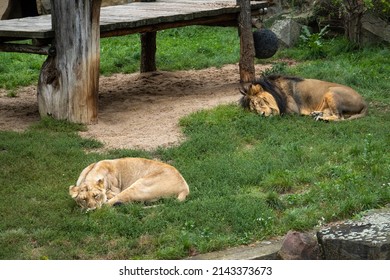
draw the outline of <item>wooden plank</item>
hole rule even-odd
[[[107,34],[115,34],[116,29],[118,34],[127,28],[127,34],[135,33],[136,30],[147,29],[162,30],[157,26],[152,26],[161,24],[167,27],[184,26],[183,22],[188,21],[189,25],[200,22],[208,17],[213,18],[216,23],[225,18],[224,15],[238,13],[239,9],[235,0],[216,0],[212,1],[202,0],[158,0],[155,2],[135,2],[123,5],[104,7],[101,8],[100,27],[101,32],[106,34],[101,36],[107,36]],[[7,20],[0,20],[0,40],[7,38],[34,38],[41,39],[54,38],[54,31],[52,31],[50,14],[44,16]],[[267,6],[267,1],[251,2],[251,9],[254,11]],[[208,24],[212,24],[212,20],[207,20]]]
[[[168,6],[163,3],[157,3],[154,5],[142,5],[143,3],[138,3],[139,5],[130,5],[125,8],[118,8],[118,6],[110,7],[104,11],[102,11],[101,20],[101,25],[105,25],[104,19],[109,18],[111,22],[117,18],[119,22],[131,24],[132,21],[137,21],[137,17],[140,17],[142,19],[148,18],[151,22],[155,22],[157,17],[160,20],[169,21],[182,20],[182,17],[188,17],[192,18],[198,16],[198,17],[211,16],[225,13],[229,11],[227,8],[221,10],[221,8],[213,8],[213,9],[201,7],[194,5],[172,5],[172,4]],[[128,19],[130,14],[132,18],[131,22]],[[231,10],[232,13],[235,10]]]
[[[179,21],[163,23],[152,25],[141,25],[137,27],[130,28],[122,28],[124,29],[117,28],[111,31],[107,31],[103,33],[101,33],[101,37],[108,37],[121,36],[138,33],[159,31],[162,30],[187,26],[192,25],[203,25],[216,26],[214,25],[223,26],[232,26],[237,25],[237,18],[235,14],[226,14],[222,15],[219,15],[213,18],[200,18],[191,20],[191,22],[187,21]]]
[[[55,50],[50,48],[52,47],[44,46],[42,47],[34,46],[26,44],[15,44],[5,43],[7,44],[0,43],[0,51],[3,52],[10,52],[29,53],[45,55],[52,55],[54,51]]]
[[[16,19],[4,20],[0,20],[0,37],[11,37],[40,38],[44,39],[45,38],[54,38],[54,33],[52,30],[51,19],[51,15],[43,15],[45,16],[29,17]]]
[[[138,21],[135,17],[132,21],[124,21],[121,17],[116,24],[115,19],[118,15],[112,17],[112,10],[109,17],[111,24],[106,24],[104,15],[101,20],[101,32],[104,33],[120,29],[134,29],[147,26],[158,25],[177,22],[190,21],[200,18],[205,18],[207,17],[214,18],[214,21],[218,21],[218,16],[230,13],[235,13],[237,8],[211,9],[206,10],[194,8],[200,12],[197,12],[193,9],[185,10],[171,7],[169,8],[165,7],[160,9],[156,8],[150,9],[141,8],[144,10],[137,10],[140,18]],[[149,16],[145,18],[145,14]],[[122,17],[123,14],[118,16]],[[155,28],[156,30],[159,29],[161,28]],[[133,33],[129,31],[129,34]]]

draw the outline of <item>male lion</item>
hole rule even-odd
[[[104,204],[113,205],[118,203],[122,203],[134,201],[154,201],[163,197],[176,196],[179,201],[183,201],[189,193],[189,188],[185,180],[176,168],[170,165],[156,161],[140,158],[120,158],[122,159],[104,160],[91,164],[82,171],[78,179],[76,185],[69,186],[69,193],[79,206],[88,211],[99,208]]]
[[[295,113],[303,115],[311,115],[317,120],[331,121],[348,120],[359,118],[365,116],[368,110],[367,104],[361,96],[353,89],[344,85],[319,80],[277,75],[271,75],[257,80],[244,90],[240,90],[243,95],[240,102],[243,107],[262,115],[267,116],[289,114]]]

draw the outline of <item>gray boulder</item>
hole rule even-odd
[[[385,42],[390,43],[390,24],[378,17],[370,13],[367,13],[363,15],[361,22],[362,24],[362,31],[363,37],[362,35],[363,44],[368,44]]]
[[[299,37],[301,33],[301,31],[302,25],[298,23],[292,19],[284,19],[282,20],[278,20],[274,22],[270,29],[274,32],[279,40],[279,46],[281,47],[288,48],[292,47],[299,41]]]

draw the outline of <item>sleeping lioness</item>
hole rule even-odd
[[[176,196],[179,201],[183,201],[189,193],[189,188],[185,180],[179,172],[173,166],[163,163],[151,160],[140,158],[120,158],[122,159],[104,160],[91,164],[82,171],[75,185],[69,187],[69,193],[79,206],[86,210],[92,210],[100,207],[104,204],[113,205],[119,203],[124,203],[134,201],[154,201],[164,197]]]

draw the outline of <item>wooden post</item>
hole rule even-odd
[[[141,53],[140,72],[143,73],[148,72],[152,72],[157,70],[156,63],[156,38],[157,32],[153,31],[155,32],[151,32],[141,33]],[[155,2],[155,0],[139,0],[139,2]]]
[[[250,0],[236,0],[238,5],[240,6],[240,13],[238,21],[238,26],[240,38],[240,59],[239,64],[240,78],[241,82],[252,82],[255,78],[255,72],[254,61],[255,53],[253,37]]]
[[[89,124],[97,122],[97,109],[99,77],[100,49],[100,28],[99,21],[101,0],[75,0],[71,1],[51,0],[52,25],[55,32],[55,38],[53,44],[55,48],[55,54],[47,58],[42,67],[38,84],[38,99],[39,111],[41,116],[51,116],[57,119],[63,119],[72,122]]]
[[[141,33],[141,62],[140,71],[141,73],[150,72],[156,71],[156,61],[155,57],[156,53],[156,32],[149,32],[145,33]]]

